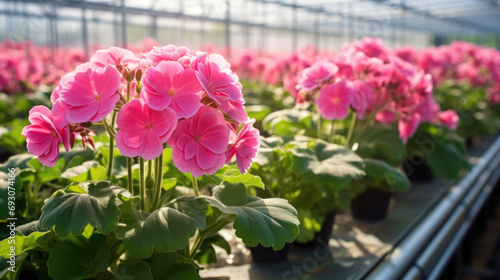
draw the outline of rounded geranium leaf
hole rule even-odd
[[[116,194],[121,194],[127,196],[131,196],[126,190],[120,187],[111,185],[107,180],[93,183],[69,186],[64,190],[56,192],[45,204],[42,208],[42,213],[39,222],[40,228],[49,230],[53,228],[56,234],[61,237],[65,237],[71,234],[78,235],[83,233],[86,226],[90,225],[96,228],[104,234],[108,234],[116,228],[120,214],[118,207],[122,202],[117,198]]]
[[[329,181],[347,178],[351,178],[358,179],[365,175],[363,168],[363,160],[352,151],[342,146],[332,144],[319,140],[313,140],[307,144],[307,142],[299,143],[292,151],[293,156],[292,170],[298,174],[303,174],[307,179],[316,180]]]
[[[236,235],[242,239],[244,243],[250,246],[255,246],[260,243],[265,247],[273,247],[274,250],[278,250],[284,247],[285,242],[292,242],[298,233],[298,227],[299,221],[297,217],[297,211],[284,199],[277,198],[263,199],[259,197],[247,195],[245,186],[241,183],[233,184],[226,181],[215,189],[212,197],[204,197],[210,205],[218,209],[223,213],[236,216],[234,223],[234,227],[236,230]]]
[[[140,279],[149,280],[153,280],[153,276],[151,272],[151,267],[145,262],[141,260],[137,259],[130,259],[119,262],[121,263],[118,266],[118,272],[116,276],[117,280]]]
[[[192,197],[181,197],[170,202],[165,206],[149,214],[136,211],[132,204],[128,202],[121,207],[123,222],[119,224],[115,232],[118,238],[122,240],[125,248],[134,256],[144,258],[151,256],[153,249],[166,252],[172,252],[185,247],[189,244],[189,238],[193,236],[197,229],[203,229],[206,224],[205,219],[207,206],[203,199]]]
[[[56,244],[51,251],[47,262],[48,272],[51,277],[56,280],[81,279],[95,278],[98,273],[105,271],[109,264],[110,252],[106,242],[106,236],[98,234],[94,234],[88,239],[83,236],[76,237],[72,240],[66,240],[61,243]]]

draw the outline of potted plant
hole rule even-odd
[[[252,247],[258,244],[278,250],[295,239],[298,232],[297,212],[286,200],[278,198],[262,198],[247,194],[248,183],[245,176],[259,147],[258,131],[254,129],[244,110],[240,83],[222,56],[191,51],[186,48],[169,45],[154,48],[140,59],[128,50],[117,48],[99,51],[86,63],[64,77],[51,96],[53,107],[36,106],[29,113],[30,124],[22,130],[28,144],[28,151],[39,159],[28,156],[29,165],[20,170],[11,167],[23,166],[15,159],[2,168],[17,176],[25,175],[10,188],[23,188],[36,199],[42,183],[38,183],[33,190],[30,177],[58,189],[44,202],[38,219],[19,227],[19,231],[1,241],[2,256],[11,262],[11,266],[31,268],[31,272],[20,269],[9,273],[16,277],[50,276],[55,279],[117,278],[160,279],[173,276],[184,279],[199,279],[200,264],[214,261],[214,245],[227,249],[227,243],[217,232],[231,222],[239,238]],[[78,140],[99,150],[88,157],[73,156],[68,162],[66,157]],[[210,193],[202,193],[198,184],[204,182],[204,176],[213,176],[217,184]],[[218,174],[234,156],[237,161],[238,175]],[[91,131],[101,126],[109,136],[94,137]],[[25,214],[12,209],[9,217]],[[15,250],[10,248],[11,240],[15,240]],[[69,152],[58,152],[61,145]],[[48,180],[44,171],[51,174]]]
[[[263,198],[272,197],[286,198],[297,210],[300,223],[296,242],[311,248],[322,247],[327,247],[328,241],[332,228],[336,209],[347,207],[343,204],[348,198],[349,193],[347,188],[351,180],[360,178],[364,175],[362,159],[353,152],[340,145],[332,144],[322,140],[305,136],[285,137],[271,136],[273,137],[261,138],[261,145],[259,154],[250,170],[252,174],[258,175],[266,185],[266,189],[256,189],[255,194]]]
[[[408,142],[406,146],[407,150],[408,158],[402,165],[406,174],[411,181],[420,182],[426,182],[431,180],[434,175],[445,179],[452,180],[459,178],[461,171],[471,168],[466,158],[466,146],[463,139],[446,126],[428,123],[420,125],[414,136]]]

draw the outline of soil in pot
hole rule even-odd
[[[249,247],[252,257],[253,261],[256,263],[277,263],[286,260],[288,256],[290,244],[286,243],[282,250],[274,251],[272,247],[264,247],[259,244],[255,247]]]
[[[419,156],[414,156],[405,160],[402,165],[404,171],[408,178],[412,182],[428,182],[432,180],[434,176],[430,168],[425,161],[425,159]]]
[[[387,215],[390,199],[392,196],[392,194],[378,189],[372,188],[368,188],[365,192],[352,199],[351,203],[351,207],[352,215],[358,220],[374,222],[383,220]]]
[[[305,243],[295,242],[293,243],[296,245],[303,248],[314,249],[319,247],[324,249],[328,248],[329,239],[332,233],[332,229],[334,224],[336,212],[335,210],[328,213],[327,214],[322,224],[320,231],[315,234],[315,238],[311,241]]]

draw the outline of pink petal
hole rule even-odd
[[[184,159],[187,160],[188,160],[194,157],[197,153],[198,148],[199,144],[195,143],[197,142],[193,140],[185,145],[184,150]]]
[[[125,144],[124,139],[125,135],[124,134],[121,130],[117,132],[115,136],[116,142],[116,146],[119,150],[122,155],[129,157],[135,157],[139,155],[140,148],[134,148],[130,147]]]
[[[213,168],[216,164],[218,159],[218,155],[212,152],[205,148],[200,145],[198,148],[196,159],[198,164],[201,169],[206,169]]]
[[[144,137],[144,141],[140,149],[140,156],[145,159],[147,160],[151,160],[156,158],[160,156],[163,150],[163,146],[160,140],[157,136],[150,132]]]
[[[96,101],[91,103],[83,106],[75,106],[68,109],[66,115],[68,121],[70,122],[77,123],[81,123],[89,121],[97,112],[99,105]]]
[[[227,148],[229,141],[229,135],[230,131],[229,128],[224,125],[217,125],[210,127],[210,130],[207,130],[204,134],[200,135],[199,143],[205,147],[209,150],[214,153],[219,154],[224,153]]]

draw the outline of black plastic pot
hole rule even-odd
[[[372,188],[368,188],[365,192],[352,199],[351,204],[351,209],[353,217],[356,219],[364,221],[374,222],[383,220],[386,216],[388,211],[389,204],[392,194],[378,189]]]
[[[296,245],[303,248],[313,249],[318,248],[328,248],[329,239],[332,233],[332,229],[334,224],[336,212],[335,210],[328,213],[327,214],[322,224],[320,231],[315,233],[315,238],[311,241],[305,243],[295,242],[293,243]]]
[[[253,261],[256,263],[268,263],[266,264],[277,263],[286,260],[288,256],[290,244],[286,243],[282,250],[275,251],[270,247],[265,247],[258,245],[255,247],[249,247],[252,257]]]
[[[404,171],[408,178],[412,182],[427,182],[431,181],[434,177],[432,171],[423,158],[418,156],[415,156],[405,160],[402,165]]]

